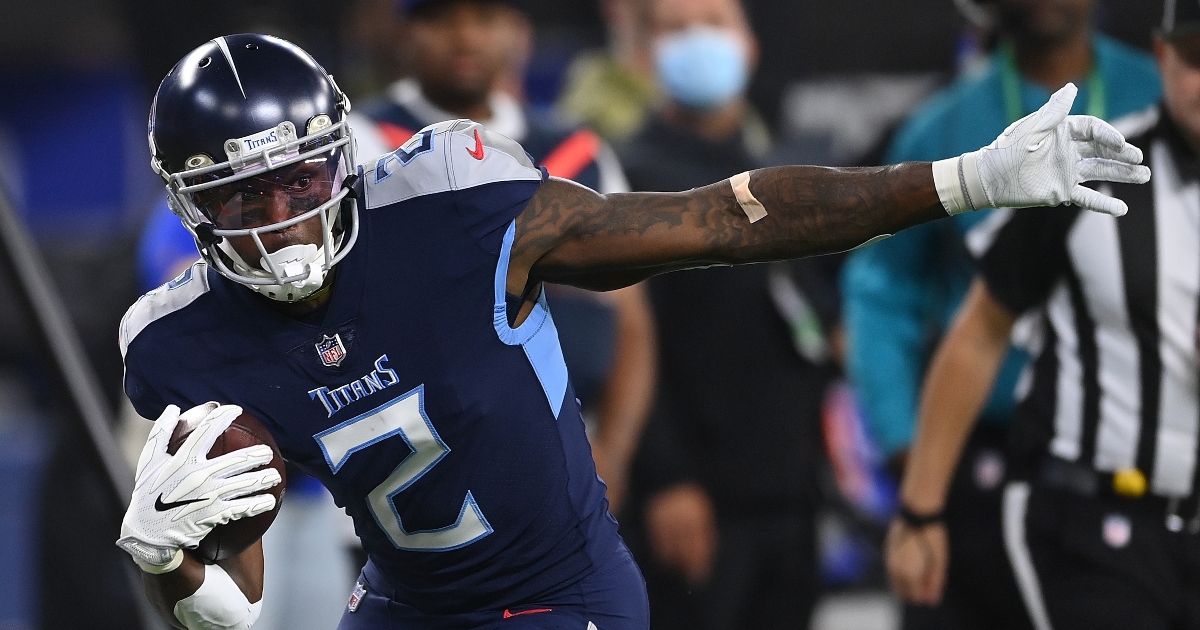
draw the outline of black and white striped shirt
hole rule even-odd
[[[1035,357],[1017,393],[1022,398],[1014,429],[1019,461],[1030,462],[1045,453],[1108,473],[1135,467],[1147,474],[1153,494],[1171,497],[1190,495],[1197,478],[1197,439],[1200,416],[1197,359],[1198,302],[1200,298],[1200,165],[1172,122],[1157,108],[1123,119],[1117,126],[1143,151],[1154,174],[1150,185],[1104,185],[1100,190],[1126,200],[1131,211],[1119,219],[1069,206],[1043,211],[998,210],[968,236],[968,244],[979,260],[979,271],[993,298],[1014,313],[1037,312],[1041,321],[1031,349]]]

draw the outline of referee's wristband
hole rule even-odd
[[[939,510],[933,513],[921,514],[916,513],[902,503],[898,507],[898,515],[905,525],[913,529],[919,529],[934,524],[939,524],[943,522],[945,514],[944,510]]]

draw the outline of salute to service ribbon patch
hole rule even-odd
[[[366,592],[365,588],[361,582],[356,582],[355,586],[348,602],[348,609],[351,613],[356,612]]]

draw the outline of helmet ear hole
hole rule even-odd
[[[204,154],[197,154],[187,159],[185,163],[185,168],[189,169],[196,169],[206,167],[214,164],[213,160],[208,156]]]
[[[306,134],[310,135],[327,128],[332,125],[332,121],[329,115],[324,114],[320,114],[310,119],[306,126]]]
[[[204,68],[211,64],[211,57],[206,56],[200,60],[197,64],[199,68]]]

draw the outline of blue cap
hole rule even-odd
[[[397,0],[397,7],[401,14],[406,15],[410,15],[425,8],[441,4],[448,4],[452,2],[466,1],[499,3],[508,5],[527,13],[527,8],[522,0]]]

